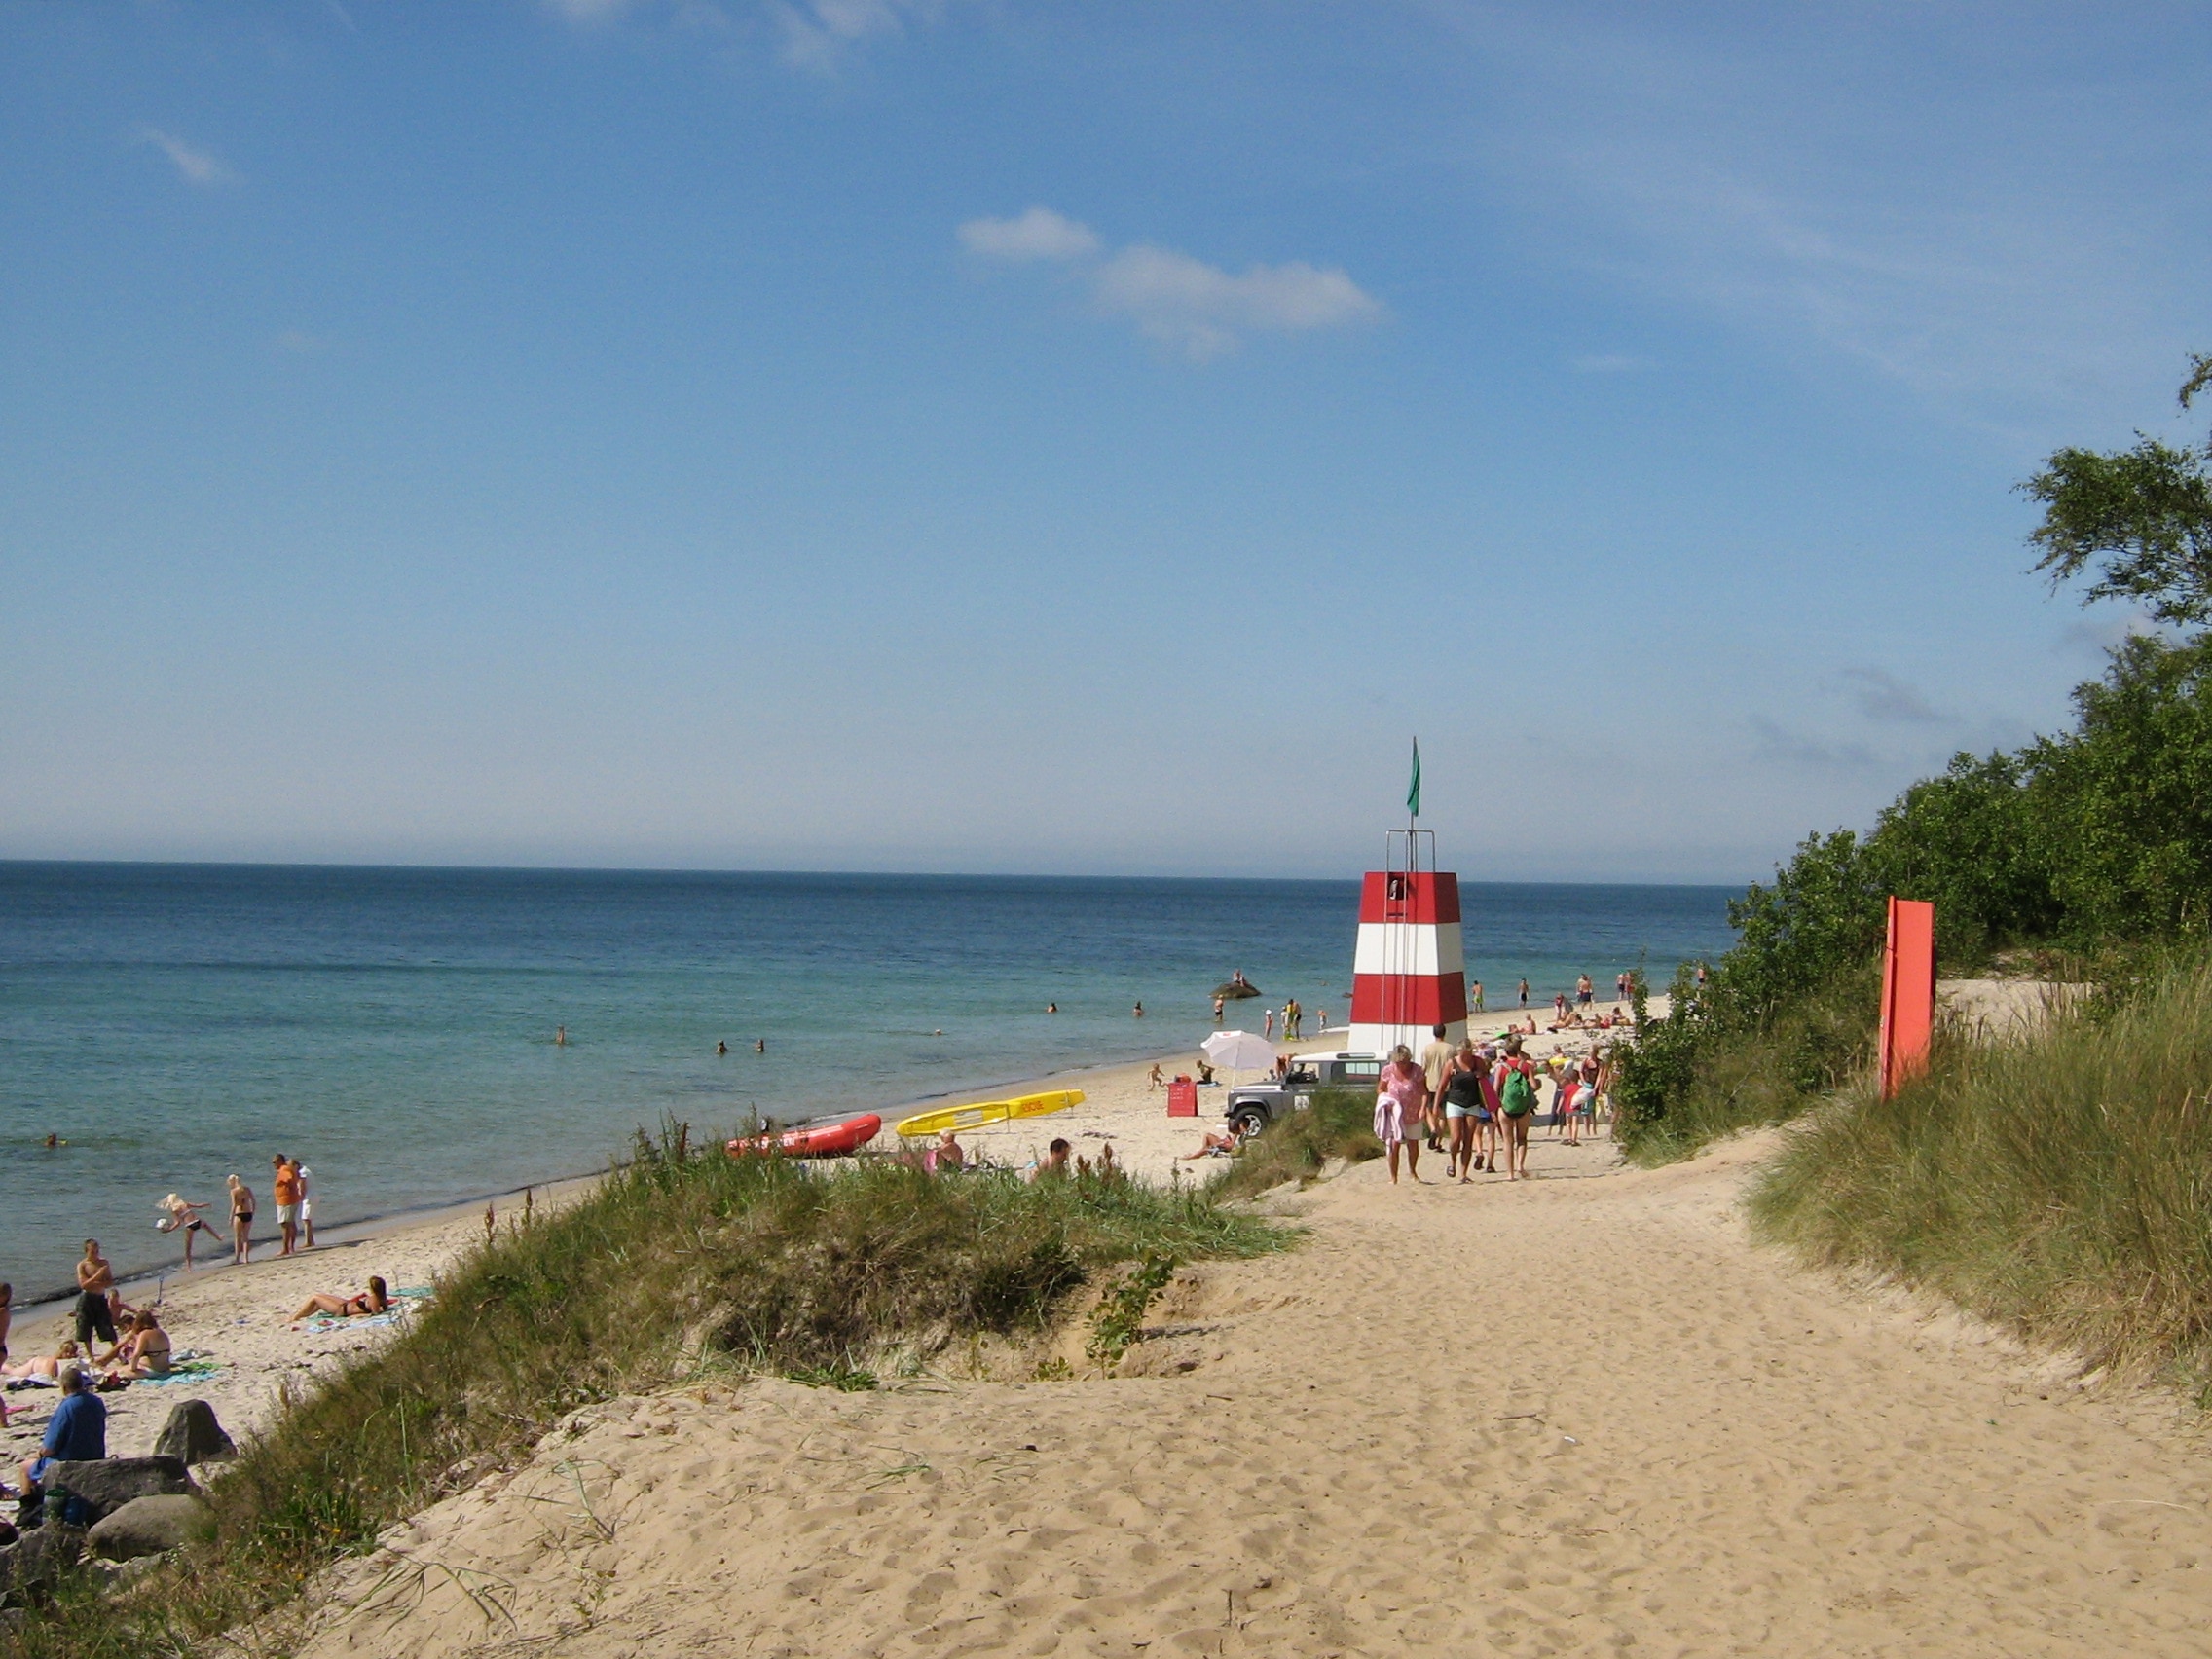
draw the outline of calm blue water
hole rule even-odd
[[[1277,1005],[1290,994],[1343,1021],[1357,910],[1356,882],[1062,879],[0,863],[0,1274],[27,1293],[64,1285],[83,1236],[98,1235],[121,1266],[169,1260],[169,1240],[152,1230],[154,1201],[170,1190],[218,1199],[226,1173],[243,1173],[273,1221],[267,1179],[273,1151],[300,1155],[313,1171],[320,1223],[466,1199],[598,1167],[664,1114],[720,1132],[756,1112],[792,1120],[1189,1048],[1210,1029],[1210,989],[1239,967]],[[1647,953],[1655,980],[1680,960],[1725,949],[1724,888],[1470,885],[1463,891],[1470,974],[1487,980],[1493,1009],[1524,973],[1542,1001],[1585,969],[1604,983]]]

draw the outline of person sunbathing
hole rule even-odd
[[[0,1367],[0,1377],[9,1380],[32,1379],[56,1380],[60,1366],[79,1359],[79,1346],[73,1339],[63,1339],[52,1356],[34,1355],[18,1364]]]
[[[1203,1134],[1200,1149],[1191,1154],[1181,1156],[1178,1161],[1198,1161],[1208,1157],[1233,1155],[1237,1149],[1240,1140],[1234,1131],[1226,1128],[1220,1131],[1207,1131]]]
[[[954,1129],[943,1130],[931,1153],[929,1167],[935,1172],[959,1171],[964,1169],[968,1162],[967,1155],[958,1141]]]
[[[291,1317],[292,1323],[321,1314],[335,1319],[373,1315],[388,1311],[393,1305],[383,1277],[371,1275],[366,1293],[349,1297],[326,1293],[311,1296]]]

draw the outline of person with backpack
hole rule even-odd
[[[1537,1096],[1534,1062],[1525,1054],[1517,1038],[1509,1040],[1494,1073],[1502,1121],[1500,1125],[1509,1180],[1525,1179],[1529,1125],[1535,1110]]]

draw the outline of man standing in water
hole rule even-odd
[[[1524,1009],[1528,1008],[1530,988],[1529,981],[1524,977],[1519,982],[1518,990],[1520,1006]]]

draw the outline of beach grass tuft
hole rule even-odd
[[[1215,1178],[1210,1190],[1226,1198],[1249,1197],[1288,1183],[1315,1180],[1332,1159],[1357,1162],[1382,1156],[1383,1148],[1373,1132],[1374,1093],[1360,1088],[1316,1089],[1307,1110],[1293,1112],[1276,1121],[1241,1148],[1230,1165]]]
[[[1751,1210],[1759,1231],[1824,1264],[1873,1271],[1941,1294],[2039,1345],[2079,1353],[2084,1363],[2181,1380],[2208,1406],[2212,1377],[2212,962],[2171,961],[2117,1005],[2093,1001],[2055,1010],[2036,1030],[1992,1043],[1962,1033],[1939,1034],[1927,1073],[1884,1102],[1862,1084],[1813,1112],[1755,1188]]]
[[[599,1400],[704,1375],[777,1375],[842,1389],[874,1385],[887,1353],[913,1357],[966,1336],[1042,1331],[1067,1291],[1120,1263],[1249,1256],[1281,1247],[1290,1235],[1221,1206],[1210,1189],[1159,1190],[1113,1173],[1026,1182],[1005,1171],[933,1177],[897,1161],[869,1160],[826,1169],[782,1160],[688,1153],[674,1132],[648,1144],[570,1210],[510,1221],[439,1280],[436,1295],[392,1341],[286,1401],[275,1420],[209,1488],[219,1524],[214,1542],[111,1595],[79,1576],[0,1638],[0,1654],[86,1659],[213,1650],[223,1633],[257,1621],[281,1650],[286,1614],[315,1572],[340,1557],[370,1552],[384,1528],[518,1458],[566,1414]]]

